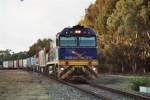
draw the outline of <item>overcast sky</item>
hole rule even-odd
[[[28,50],[29,46],[30,46],[38,40],[36,39],[42,38],[40,39],[46,38],[50,38],[55,39],[55,36],[57,32],[61,31],[64,27],[71,26],[72,26],[78,23],[80,19],[84,16],[85,12],[85,10],[90,4],[95,2],[95,0],[25,0],[21,2],[21,0],[0,0],[0,50],[10,49],[16,52]]]

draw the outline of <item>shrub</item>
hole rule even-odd
[[[147,78],[135,78],[131,80],[132,85],[131,83],[131,89],[137,91],[139,91],[139,86],[146,86],[147,82],[148,84]]]

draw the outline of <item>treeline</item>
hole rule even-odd
[[[0,65],[2,65],[3,61],[5,61],[17,59],[22,59],[27,57],[28,56],[26,51],[23,52],[15,53],[11,50],[9,49],[5,49],[7,50],[0,50]]]
[[[99,55],[100,71],[118,72],[127,73],[131,72],[132,73],[141,73],[150,72],[150,0],[96,0],[95,4],[91,4],[87,10],[86,8],[86,14],[83,19],[79,22],[80,24],[85,26],[92,27],[95,31],[96,32],[98,37],[97,39]]]
[[[46,52],[48,52],[50,48],[50,46],[53,41],[50,39],[46,39],[46,38],[42,40],[40,39],[38,39],[36,43],[35,43],[29,48],[28,55],[31,56],[35,55],[38,51],[44,48],[46,49]]]
[[[30,47],[28,51],[21,52],[15,53],[11,50],[9,49],[5,50],[1,50],[0,53],[0,65],[1,65],[3,61],[9,60],[20,59],[24,59],[28,57],[30,57],[36,54],[37,51],[38,53],[38,50],[45,48],[47,52],[48,50],[49,52],[50,46],[50,45],[52,42],[52,40],[50,39],[45,39],[41,40],[43,39],[38,39],[37,42],[36,42],[31,46]]]
[[[0,61],[5,60],[19,59],[27,57],[27,52],[26,51],[17,53],[15,53],[11,50],[9,49],[5,49],[7,50],[1,50],[0,53]]]

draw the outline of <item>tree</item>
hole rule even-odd
[[[47,53],[50,49],[50,45],[52,45],[51,42],[52,44],[52,40],[50,39],[42,39],[44,40],[38,39],[36,43],[33,44],[30,48],[28,52],[28,55],[31,56],[35,55],[39,50],[45,48],[46,50]]]
[[[150,71],[150,68],[146,67],[150,65],[150,63],[148,63],[150,58],[150,42],[149,44],[150,36],[150,28],[149,30],[150,24],[150,1],[148,0],[96,0],[95,4],[91,4],[87,10],[86,8],[86,13],[84,18],[79,22],[85,26],[90,26],[94,29],[97,34],[97,42],[99,49],[98,49],[100,57],[99,56],[100,64],[104,65],[105,63],[108,67],[112,65],[112,68],[109,68],[114,70],[116,69],[122,72],[126,70],[134,72],[138,72],[138,71],[142,72]]]

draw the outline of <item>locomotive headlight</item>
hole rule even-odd
[[[97,69],[95,68],[91,68],[95,71]]]
[[[63,71],[64,69],[65,68],[61,68],[59,69]]]
[[[80,34],[82,32],[80,30],[76,30],[75,32],[76,34]]]

